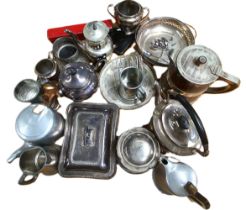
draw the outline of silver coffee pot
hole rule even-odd
[[[204,93],[209,93],[214,94],[225,93],[233,90],[240,86],[240,79],[223,71],[221,62],[217,54],[212,50],[204,46],[198,45],[192,45],[184,48],[178,55],[177,60],[171,63],[167,70],[162,76],[160,80],[160,84],[164,92],[169,89],[173,89],[181,94],[187,98],[191,102],[195,101],[199,97]],[[224,86],[218,87],[211,87],[212,84],[219,80],[228,83]]]

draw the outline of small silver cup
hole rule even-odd
[[[143,88],[142,89],[143,75],[141,69],[131,66],[123,69],[120,74],[120,80],[119,93],[122,98],[129,100],[140,100],[141,102],[145,100],[146,96],[146,94]]]
[[[58,78],[58,68],[57,64],[54,60],[47,58],[45,59],[43,59],[38,62],[35,67],[35,72],[38,77],[38,78],[41,82],[42,83],[46,83],[50,80],[57,80]]]
[[[38,177],[39,173],[43,173],[45,175],[53,175],[57,173],[57,167],[60,153],[61,147],[57,145],[50,145],[52,146],[41,147],[35,146],[37,147],[31,147],[23,151],[23,152],[20,157],[20,161],[19,164],[21,169],[23,173],[18,182],[21,185],[26,185],[35,182]]]

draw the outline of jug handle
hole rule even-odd
[[[38,176],[38,174],[26,173],[25,171],[20,178],[18,182],[18,184],[23,185],[27,185],[32,183],[36,181]],[[31,178],[27,180],[25,179],[29,176],[31,176]]]
[[[107,8],[107,10],[111,17],[112,16],[114,19],[115,17],[111,11],[110,12],[110,8],[114,7],[114,5],[113,4],[109,4]]]
[[[227,83],[227,85],[220,87],[209,87],[205,93],[216,94],[220,93],[224,93],[229,92],[239,87],[240,83],[240,79],[221,70],[214,68],[215,69],[210,68],[211,72],[215,75],[219,76],[218,80],[219,80],[223,81]]]
[[[209,152],[209,146],[207,135],[204,127],[200,118],[192,106],[186,99],[185,97],[179,94],[175,93],[172,91],[168,92],[170,93],[171,97],[178,101],[182,104],[189,114],[192,120],[195,125],[201,140],[203,148],[203,151],[199,150],[200,149],[196,149],[194,150],[200,154],[200,155],[204,156],[208,156]]]
[[[195,202],[205,209],[209,209],[210,208],[210,204],[207,198],[206,198],[201,194],[200,194],[195,186],[190,182],[188,182],[184,187],[185,189],[188,193],[188,198],[193,201]]]

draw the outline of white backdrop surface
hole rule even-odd
[[[14,127],[15,119],[18,114],[27,104],[17,102],[13,96],[13,89],[20,80],[27,78],[35,78],[33,69],[36,62],[45,57],[52,46],[46,37],[46,30],[52,27],[69,25],[110,18],[106,9],[108,4],[112,3],[117,4],[116,0],[80,0],[26,1],[9,0],[0,2],[0,16],[1,24],[0,28],[1,46],[0,54],[1,60],[0,70],[1,74],[0,90],[1,94],[1,111],[0,182],[0,210],[21,209],[31,210],[56,209],[125,209],[152,209],[193,210],[201,208],[187,199],[164,195],[159,192],[153,184],[151,171],[141,175],[132,175],[127,173],[118,166],[116,176],[110,180],[74,179],[65,179],[57,175],[48,177],[41,174],[35,184],[27,186],[20,186],[16,183],[21,175],[17,160],[9,166],[6,161],[7,157],[23,143],[16,135]],[[245,68],[245,41],[246,33],[245,22],[246,16],[244,0],[226,1],[199,1],[191,0],[181,1],[139,0],[141,4],[150,8],[150,17],[169,16],[177,18],[194,26],[199,34],[195,43],[205,45],[217,52],[222,61],[224,70],[239,77],[241,81],[241,87],[233,92],[226,94],[202,96],[194,105],[204,124],[209,138],[210,148],[210,155],[205,158],[198,155],[187,157],[177,157],[181,160],[191,165],[196,171],[199,178],[198,190],[210,200],[212,210],[233,209],[244,209],[246,171],[245,167],[246,143],[245,135],[246,123],[245,81],[246,77]],[[118,134],[133,127],[140,126],[148,122],[153,112],[154,105],[153,101],[139,109],[132,111],[121,111]],[[89,101],[94,102],[105,102],[98,91]],[[67,99],[61,99],[62,108],[60,112],[64,113],[66,107],[71,101]],[[159,73],[164,69],[158,68]]]

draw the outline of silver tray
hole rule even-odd
[[[113,104],[73,103],[69,105],[67,112],[67,117],[65,137],[58,166],[59,174],[64,177],[76,177],[87,178],[108,179],[113,177],[116,171],[116,143],[115,145],[116,137],[116,133],[118,124],[119,112],[119,108]]]

